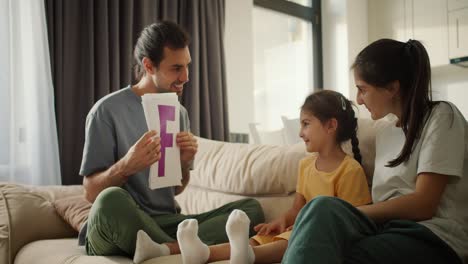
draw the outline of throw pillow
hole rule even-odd
[[[286,144],[291,145],[298,143],[302,143],[302,140],[299,135],[300,129],[300,122],[299,118],[289,119],[289,118],[285,116],[281,116],[284,128],[285,142]]]
[[[73,196],[59,199],[54,201],[54,206],[58,214],[69,224],[77,231],[79,232],[81,227],[86,221],[92,204],[85,199],[83,195],[79,195],[77,196]]]

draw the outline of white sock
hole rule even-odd
[[[226,224],[226,230],[230,243],[231,251],[230,260],[230,264],[253,264],[255,260],[255,256],[254,252],[252,248],[249,244],[249,229],[250,221],[247,215],[243,211],[235,209],[230,215]]]
[[[178,225],[177,238],[182,255],[182,259],[184,264],[203,264],[207,262],[209,257],[210,253],[208,246],[201,241],[198,236],[198,221],[195,219],[186,219]]]
[[[137,232],[137,236],[136,247],[133,262],[137,264],[149,259],[158,257],[163,256],[170,255],[170,250],[168,246],[164,244],[159,244],[153,241],[142,229]]]

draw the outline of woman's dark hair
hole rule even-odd
[[[310,113],[324,123],[333,118],[337,120],[338,124],[336,136],[336,140],[338,143],[342,143],[348,140],[351,140],[353,154],[355,159],[361,164],[362,159],[359,148],[359,142],[357,136],[357,129],[358,125],[352,105],[352,103],[341,94],[331,90],[321,90],[308,96],[300,110]]]
[[[145,56],[150,59],[155,67],[158,67],[163,58],[164,52],[164,47],[167,47],[171,49],[180,49],[184,48],[190,44],[190,37],[183,29],[173,22],[167,21],[161,21],[163,22],[154,23],[144,28],[140,34],[134,49],[134,56],[135,62],[134,69],[135,77],[137,81],[143,77],[145,72],[142,64],[142,60]]]
[[[351,67],[362,80],[378,88],[387,89],[389,84],[397,80],[400,86],[399,93],[401,100],[402,107],[401,111],[400,124],[405,134],[406,139],[403,148],[398,157],[390,161],[387,166],[391,167],[395,167],[409,160],[412,150],[420,136],[426,120],[433,108],[438,102],[433,102],[431,92],[431,73],[429,57],[425,48],[418,40],[409,40],[407,43],[389,39],[381,39],[372,43],[362,50],[357,56],[355,61]]]

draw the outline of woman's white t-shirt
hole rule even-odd
[[[416,180],[419,173],[427,172],[450,175],[450,180],[444,192],[439,206],[435,215],[432,219],[418,222],[428,228],[455,250],[462,259],[468,258],[468,126],[466,120],[456,107],[450,103],[442,102],[435,106],[423,129],[422,133],[408,161],[393,168],[384,166],[399,155],[405,142],[405,135],[401,128],[394,126],[379,133],[376,139],[376,151],[375,170],[373,180],[372,195],[374,203],[391,199],[415,192]]]

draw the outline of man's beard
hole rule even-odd
[[[159,93],[169,93],[174,92],[169,89],[163,88],[156,86],[156,92]]]

